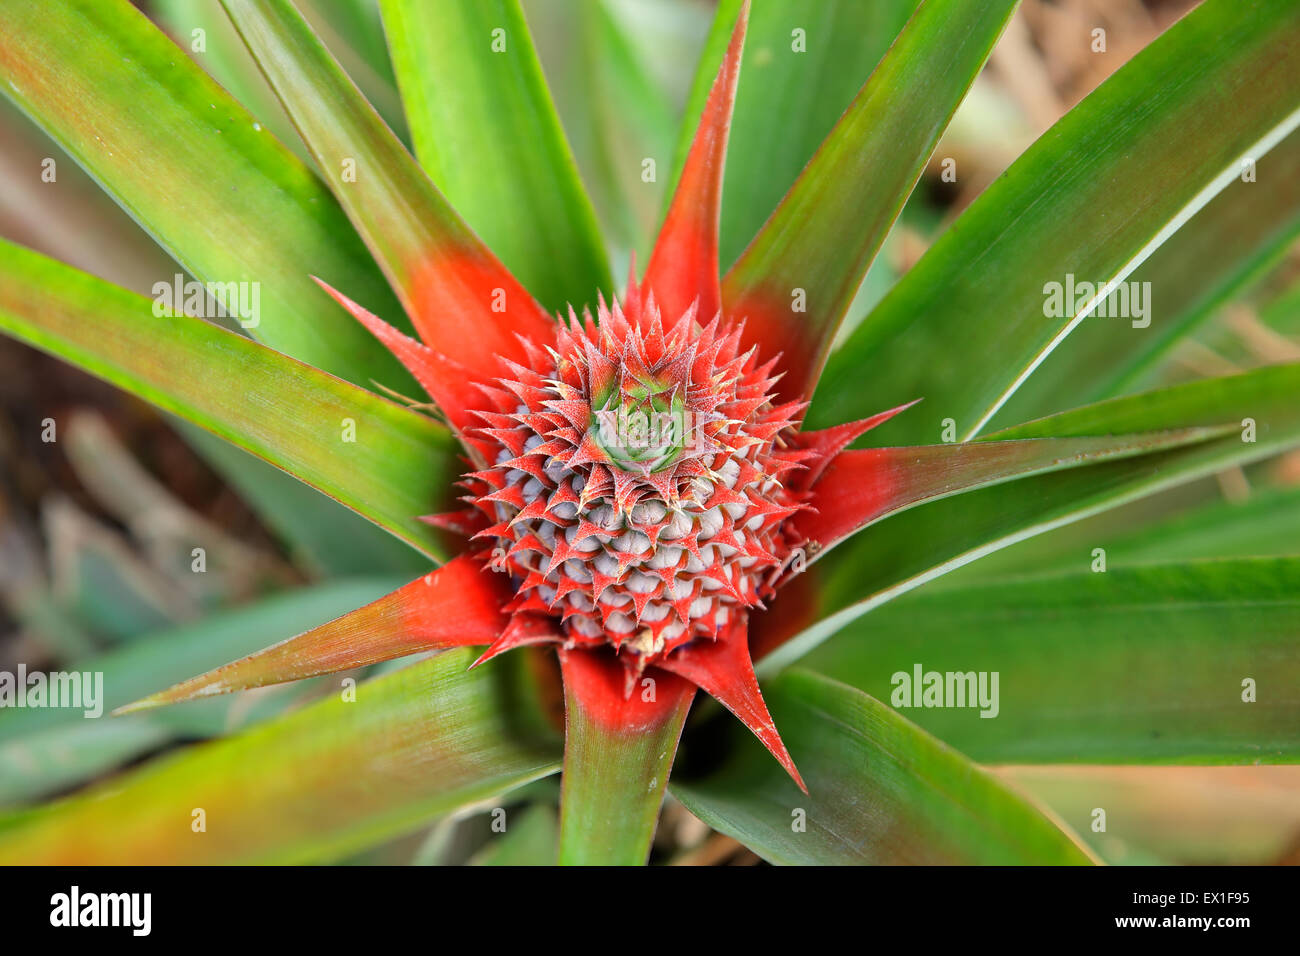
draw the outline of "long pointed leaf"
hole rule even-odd
[[[906,707],[899,712],[981,762],[1100,762],[1278,763],[1300,761],[1300,591],[1300,558],[1193,562],[1044,575],[920,591],[856,621],[800,663],[889,701],[899,685],[893,675],[922,672],[998,673],[998,694],[992,718],[981,718],[981,707],[935,708]],[[1254,702],[1242,700],[1247,678],[1256,685]]]
[[[0,328],[207,429],[326,493],[431,556],[443,552],[433,529],[416,518],[439,508],[459,470],[449,432],[432,420],[202,320],[186,316],[156,317],[150,301],[13,245],[0,242]]]
[[[718,255],[718,233],[725,156],[749,10],[748,2],[741,7],[724,60],[711,90],[677,187],[657,238],[644,277],[644,286],[653,293],[670,322],[695,304],[702,322],[710,322],[722,307]]]
[[[835,333],[867,269],[914,186],[955,109],[979,71],[1015,7],[1017,0],[925,0],[767,223],[723,279],[723,300],[730,314],[746,320],[749,339],[762,345],[766,355],[783,354],[781,393],[791,399],[808,396],[814,388]]]
[[[1285,0],[1209,0],[1183,18],[1117,72],[1043,136],[967,210],[859,326],[831,360],[808,417],[813,426],[846,420],[909,397],[926,397],[927,414],[892,423],[881,436],[892,443],[933,440],[945,418],[954,419],[959,436],[973,436],[1070,331],[1097,307],[1098,298],[1069,306],[1070,317],[1052,317],[1044,286],[1050,282],[1116,283],[1125,279],[1186,221],[1241,174],[1243,157],[1259,158],[1300,123],[1294,78],[1300,69],[1300,6]],[[997,361],[971,361],[971,356],[997,356]]]
[[[120,708],[117,713],[133,712],[167,704],[297,680],[373,664],[437,648],[491,644],[505,628],[509,618],[501,610],[511,594],[507,583],[468,555],[461,555],[439,568],[362,607],[350,610],[340,617]]]
[[[414,387],[410,377],[348,317],[336,311],[308,276],[323,274],[376,309],[397,314],[397,303],[340,209],[314,175],[126,0],[16,0],[0,5],[0,90],[39,123],[192,275],[205,282],[258,282],[261,320],[253,332],[265,342],[301,360],[366,386],[373,378],[399,389]]]
[[[470,651],[452,651],[356,687],[356,701],[333,696],[233,739],[198,747],[176,758],[164,758],[85,794],[34,812],[0,830],[0,862],[8,864],[138,864],[295,863],[329,860],[411,830],[438,816],[520,786],[559,768],[553,743],[531,738],[520,726],[509,666],[501,661],[469,672]]]
[[[866,694],[817,675],[797,670],[770,684],[768,694],[774,715],[808,781],[809,793],[803,795],[758,746],[731,736],[738,752],[719,770],[700,780],[674,781],[672,793],[705,822],[737,839],[770,862],[784,864],[1086,864],[1093,861],[1088,851],[1041,810],[962,756]]]
[[[1225,434],[1225,429],[1203,428],[1099,438],[1047,438],[855,450],[842,453],[832,460],[813,488],[812,509],[796,514],[792,520],[794,533],[808,542],[809,560],[822,556],[829,548],[868,525],[910,507],[1013,479],[1192,444]]]
[[[381,7],[417,155],[424,169],[466,221],[542,304],[553,311],[594,302],[597,289],[611,294],[613,285],[591,204],[585,193],[540,68],[518,0],[458,0],[430,3],[420,0],[383,0]]]
[[[496,355],[524,359],[516,332],[536,341],[549,334],[551,323],[532,298],[456,214],[408,152],[385,125],[287,0],[223,0],[223,4],[315,157],[329,185],[378,261],[424,342],[486,379],[500,373]],[[313,273],[352,298],[358,297],[336,277],[319,270]],[[373,302],[359,303],[374,312]]]

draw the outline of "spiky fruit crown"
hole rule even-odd
[[[772,581],[782,562],[781,522],[801,505],[780,477],[797,462],[782,453],[802,404],[772,404],[773,361],[759,365],[755,350],[740,350],[741,330],[716,316],[701,328],[693,307],[666,326],[652,295],[643,298],[633,286],[623,306],[600,303],[598,324],[589,314],[560,324],[551,349],[526,343],[530,366],[512,362],[488,393],[496,408],[476,413],[483,426],[467,435],[489,451],[491,465],[468,476],[469,499],[493,524],[475,537],[490,546],[494,566],[514,577],[518,589],[510,612],[558,617],[569,646],[612,643],[631,672],[638,672],[691,640],[716,640],[744,622],[747,610],[772,593]]]

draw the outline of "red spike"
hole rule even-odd
[[[497,491],[481,496],[480,501],[505,504],[521,510],[526,506],[527,502],[524,497],[521,485],[517,484],[511,484]]]
[[[754,671],[744,626],[732,626],[714,642],[695,641],[678,649],[660,662],[659,666],[691,681],[719,701],[752,731],[806,794],[807,788],[779,735],[761,694]]]
[[[591,425],[591,408],[588,402],[582,399],[574,400],[555,400],[546,400],[543,404],[546,408],[551,409],[558,413],[576,429],[583,432]]]
[[[461,555],[446,565],[365,606],[297,636],[182,683],[122,709],[131,710],[311,677],[384,661],[429,649],[491,643],[509,623],[502,609],[512,593],[507,576],[488,572],[479,557]]]
[[[719,214],[727,140],[735,96],[750,1],[745,0],[724,58],[708,98],[673,199],[646,270],[644,287],[651,291],[670,320],[680,315],[698,299],[698,313],[706,323],[718,314],[722,304],[719,276],[718,249]]]
[[[801,449],[808,449],[816,452],[816,456],[808,466],[808,470],[800,479],[800,487],[809,488],[818,480],[828,464],[836,455],[863,434],[917,404],[921,399],[915,400],[861,420],[846,423],[821,430],[798,433],[798,443]]]
[[[590,430],[584,434],[580,445],[576,449],[568,464],[571,469],[575,469],[579,466],[595,463],[603,463],[607,460],[608,456],[597,440],[595,433]]]
[[[394,354],[413,375],[458,432],[476,426],[471,410],[481,402],[477,390],[470,382],[469,370],[458,362],[407,336],[330,286],[322,280],[313,276],[315,282],[359,321]]]
[[[519,647],[551,642],[561,642],[565,639],[553,619],[535,614],[513,614],[504,632],[470,665],[471,669],[477,667],[503,652]]]
[[[619,572],[612,576],[604,574],[596,569],[594,565],[590,568],[592,579],[592,600],[598,604],[602,595],[609,587],[619,583],[624,572]]]
[[[532,452],[501,462],[498,466],[505,469],[515,469],[523,472],[538,480],[543,486],[549,486],[553,484],[546,472],[543,460]]]
[[[512,527],[521,522],[532,522],[543,517],[546,510],[546,499],[539,495],[527,503],[523,509],[509,521],[509,526]]]
[[[594,536],[601,540],[607,537],[609,533],[599,526],[590,521],[586,516],[580,517],[578,526],[572,544],[576,546],[587,538]]]
[[[555,596],[551,603],[551,609],[554,610],[556,605],[569,593],[575,591],[582,592],[584,588],[584,582],[579,581],[567,574],[561,574],[555,582]],[[567,603],[563,607],[563,615],[565,619],[577,610]]]

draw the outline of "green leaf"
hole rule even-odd
[[[204,430],[178,420],[174,422],[182,436],[286,545],[295,561],[318,575],[351,575],[407,572],[408,577],[428,569],[426,558],[353,511],[254,456]]]
[[[82,710],[62,708],[3,708],[0,719],[0,804],[34,799],[98,776],[175,738],[219,735],[276,712],[300,696],[307,685],[297,685],[253,698],[216,698],[189,703],[151,714],[109,719],[109,712],[156,689],[158,682],[177,681],[255,650],[286,635],[328,620],[387,591],[396,581],[349,579],[266,599],[249,607],[215,614],[199,622],[140,637],[129,647],[77,663],[78,672],[102,675],[102,694],[95,703],[102,714],[96,719],[85,719]]]
[[[26,815],[0,831],[0,861],[10,863],[143,864],[300,863],[328,860],[411,830],[439,815],[507,791],[558,769],[553,744],[532,739],[520,729],[509,664],[497,660],[469,672],[473,652],[452,651],[358,686],[353,703],[334,695],[241,735],[158,761],[78,796]],[[205,831],[192,830],[196,808],[204,812]]]
[[[1263,865],[1293,862],[1296,832],[1300,829],[1300,767],[1009,766],[994,769],[998,777],[1049,804],[1109,862],[1122,864],[1156,862],[1190,865]],[[1105,808],[1105,833],[1093,833],[1092,823],[1096,808]]]
[[[521,810],[512,810],[506,818],[506,830],[500,835],[494,834],[490,841],[471,861],[472,865],[491,866],[552,866],[556,858],[558,839],[558,821],[554,806],[544,803],[535,803]]]
[[[1170,513],[1153,515],[1141,502],[1012,547],[972,567],[967,574],[987,579],[1030,567],[1040,571],[1082,570],[1092,565],[1094,548],[1105,548],[1107,567],[1201,559],[1300,556],[1300,486],[1252,489],[1246,501],[1225,500],[1220,497],[1174,508]]]
[[[1014,10],[1017,0],[925,0],[771,217],[723,279],[723,299],[730,314],[746,317],[748,335],[770,355],[781,353],[784,376],[779,387],[785,398],[804,397],[814,389],[836,330],[873,259],[936,146],[940,136]],[[924,395],[919,392],[879,406],[875,411]]]
[[[836,123],[918,5],[918,0],[820,0],[811,4],[792,4],[778,0],[753,0],[748,27],[746,45],[730,132],[720,230],[720,264],[728,269],[759,230]],[[680,129],[672,176],[666,196],[671,196],[743,0],[721,0],[695,77]]]
[[[330,187],[383,270],[424,343],[486,379],[499,371],[497,356],[520,356],[516,333],[537,339],[552,327],[539,307],[448,204],[421,168],[376,113],[288,0],[221,0],[310,149]],[[373,313],[376,308],[330,275],[316,272],[320,278]]]
[[[614,286],[591,208],[550,96],[518,0],[447,0],[434,4],[417,0],[382,0],[381,7],[418,159],[438,187],[466,221],[543,305],[553,311],[595,303],[598,288],[609,295]]]
[[[442,553],[434,530],[416,517],[437,510],[459,470],[449,432],[430,419],[204,321],[186,316],[158,317],[146,299],[5,242],[0,263],[0,330],[60,357],[263,458],[351,508],[428,555]]]
[[[811,427],[858,418],[909,399],[926,397],[926,414],[884,425],[878,438],[889,443],[933,440],[943,419],[953,418],[960,436],[974,435],[1089,309],[1069,319],[1046,316],[1045,284],[1073,275],[1080,281],[1108,283],[1124,280],[1178,228],[1240,174],[1243,156],[1261,157],[1300,123],[1293,77],[1300,71],[1300,6],[1285,0],[1209,0],[1184,17],[1125,65],[1044,135],[962,215],[865,320],[831,360],[809,413]]]
[[[1300,233],[1300,130],[1289,135],[1257,162],[1254,181],[1235,181],[1211,201],[1132,273],[1129,282],[1150,284],[1144,297],[1147,319],[1128,320],[1094,315],[1083,321],[997,413],[992,424],[1012,424],[1063,409],[1132,392],[1182,339],[1207,321],[1224,304],[1277,262]],[[1133,321],[1150,323],[1148,327],[1133,327]]]
[[[409,144],[410,136],[377,0],[299,0],[296,5],[325,45],[388,125],[403,142]]]
[[[185,52],[284,145],[305,161],[309,161],[289,119],[256,67],[241,39],[222,9],[210,0],[158,0],[151,5],[152,19],[172,37],[181,50]]]
[[[1300,558],[1195,562],[1054,574],[921,591],[860,618],[800,663],[900,706],[898,673],[914,683],[913,672],[998,673],[997,703],[993,707],[903,708],[901,713],[980,762],[1120,762],[1269,763],[1300,761],[1300,658],[1295,623],[1300,617]],[[1243,703],[1243,680],[1257,682],[1257,700]]]
[[[1056,825],[1046,814],[958,753],[868,695],[815,674],[794,670],[763,688],[780,731],[808,784],[809,794],[802,794],[769,755],[740,728],[732,728],[729,741],[735,752],[722,767],[702,779],[674,780],[672,792],[694,815],[776,864],[1085,864],[1093,861],[1079,840]]]
[[[671,153],[677,129],[676,102],[664,79],[687,73],[694,66],[693,21],[705,12],[688,0],[648,4],[618,0],[581,0],[575,3],[557,3],[552,0],[525,0],[524,9],[546,76],[578,164],[606,236],[623,261],[633,251],[643,265],[648,259],[651,243],[660,219],[666,177],[658,174],[648,183],[643,178],[643,162],[652,158],[662,171]]]
[[[815,567],[818,596],[807,617],[814,622],[760,663],[759,673],[769,673],[797,658],[853,619],[914,588],[1011,544],[1233,465],[1260,459],[1300,443],[1300,368],[1299,364],[1266,368],[1236,376],[1207,380],[1089,406],[990,435],[990,439],[1019,439],[1051,435],[1082,436],[1192,427],[1217,422],[1255,420],[1255,441],[1243,441],[1244,432],[1177,449],[1032,477],[971,492],[901,513],[846,542]]]
[[[398,389],[415,390],[413,380],[354,320],[339,311],[309,277],[318,274],[394,321],[402,322],[396,302],[337,204],[313,174],[125,0],[15,0],[0,7],[0,89],[68,151],[191,274],[202,282],[257,282],[260,320],[254,331],[262,341],[301,360],[360,384],[376,379]]]

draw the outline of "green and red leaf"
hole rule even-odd
[[[296,863],[331,861],[380,841],[409,832],[439,816],[508,791],[559,769],[556,743],[524,720],[526,709],[508,660],[468,671],[472,651],[454,650],[357,686],[354,700],[336,694],[239,736],[156,761],[71,798],[30,812],[0,829],[0,863],[83,865],[130,862],[138,865]],[[195,809],[203,810],[204,831],[191,830]]]
[[[455,444],[447,430],[429,418],[214,325],[188,315],[158,316],[151,301],[14,245],[0,242],[0,329],[205,428],[317,488],[429,555],[441,555],[445,549],[432,528],[416,517],[442,508],[460,468]]]
[[[678,184],[646,269],[644,284],[671,322],[694,304],[702,324],[712,321],[722,308],[718,255],[718,234],[728,130],[737,86],[749,8],[747,0],[742,6],[724,59],[711,90]]]
[[[728,315],[745,320],[748,340],[761,345],[764,356],[782,355],[779,394],[787,399],[807,398],[815,387],[835,333],[867,269],[921,173],[949,119],[985,61],[1016,5],[1016,0],[925,0],[781,203],[723,280],[722,295]],[[926,393],[913,391],[876,406],[887,407],[902,399]]]
[[[1087,864],[1095,861],[1080,840],[1036,806],[949,747],[862,692],[809,672],[794,671],[767,685],[770,703],[783,734],[799,757],[809,790],[803,794],[760,748],[736,733],[731,734],[732,755],[722,766],[702,778],[673,782],[672,793],[701,820],[738,840],[770,862],[780,864]]]
[[[118,709],[117,713],[126,713],[203,697],[293,681],[373,664],[423,651],[452,647],[492,644],[507,626],[508,617],[502,610],[512,593],[503,576],[486,569],[478,559],[463,555],[380,599],[296,636]]]
[[[551,322],[538,304],[457,215],[287,0],[223,0],[225,7],[314,156],[330,188],[379,263],[425,345],[445,355],[454,355],[459,363],[483,380],[500,373],[496,355],[524,359],[517,334],[537,341],[550,333]],[[342,279],[320,268],[311,272],[351,296]]]
[[[565,686],[566,726],[559,859],[560,864],[642,865],[646,860],[683,725],[695,692],[695,685],[672,674],[651,669],[629,689],[627,669],[612,656],[589,650],[559,651]]]

